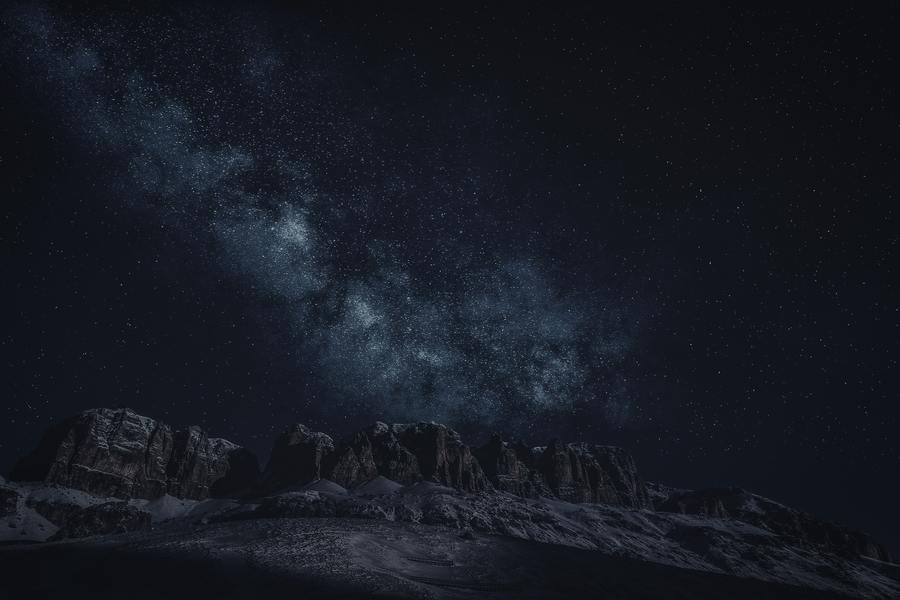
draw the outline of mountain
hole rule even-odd
[[[197,426],[175,431],[167,424],[142,416],[127,408],[117,409],[98,408],[85,411],[50,428],[34,451],[19,461],[10,473],[10,478],[19,481],[42,481],[85,491],[101,496],[125,498],[152,498],[168,494],[176,497],[202,500],[211,495],[226,494],[255,483],[259,469],[257,459],[250,451],[224,439],[210,437]]]
[[[438,423],[376,424],[341,440],[294,423],[275,439],[269,463],[261,474],[250,451],[192,427],[178,430],[127,409],[92,409],[50,428],[35,450],[16,465],[7,481],[0,479],[0,542],[0,598],[66,594],[70,597],[113,597],[139,577],[147,596],[252,598],[265,591],[314,597],[457,598],[461,595],[496,598],[681,597],[900,598],[900,571],[886,548],[868,535],[823,520],[739,488],[677,489],[643,481],[632,457],[622,448],[554,440],[537,447],[495,436],[481,446],[469,447],[453,429]],[[23,547],[22,541],[47,542]]]

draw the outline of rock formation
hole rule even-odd
[[[496,489],[522,497],[535,498],[542,496],[551,497],[553,494],[547,486],[542,475],[527,465],[532,464],[531,449],[521,445],[513,445],[503,440],[499,434],[495,434],[486,444],[474,450],[475,455],[489,480]]]
[[[323,477],[322,470],[322,460],[334,452],[334,443],[331,437],[321,432],[313,432],[304,425],[298,423],[293,425],[276,438],[267,467],[263,475],[264,489],[275,490],[294,484],[303,484]]]
[[[549,496],[576,503],[603,503],[638,508],[651,508],[651,503],[646,486],[638,475],[633,458],[621,448],[583,444],[564,444],[557,440],[551,441],[547,446],[530,448],[521,444],[513,445],[503,441],[499,436],[494,436],[489,443],[477,450],[476,454],[494,486],[498,489],[526,497]]]
[[[50,428],[35,450],[19,462],[10,474],[11,479],[22,481],[43,481],[86,491],[96,495],[123,498],[154,498],[167,493],[180,498],[204,499],[213,491],[222,494],[250,486],[256,481],[258,470],[255,457],[247,450],[225,440],[209,437],[198,426],[174,432],[168,425],[140,415],[129,409],[110,409],[100,408],[85,411]]]
[[[489,490],[490,486],[471,450],[461,440],[457,432],[443,425],[432,423],[398,424],[390,425],[379,422],[336,445],[327,434],[312,431],[300,424],[293,425],[277,439],[263,481],[263,488],[273,490],[296,484],[303,484],[318,478],[327,478],[349,489],[380,475],[403,484],[430,481],[472,493]]]
[[[378,476],[379,472],[376,464],[371,441],[368,432],[361,431],[342,443],[327,460],[326,471],[330,479],[347,488],[355,487],[368,481]]]
[[[0,517],[2,517],[15,513],[19,501],[20,495],[18,491],[15,487],[7,485],[5,481],[0,477]]]
[[[124,502],[107,502],[80,509],[67,516],[64,524],[50,540],[56,540],[126,532],[145,529],[150,529],[152,515]]]
[[[401,483],[411,483],[422,480],[437,483],[469,493],[478,493],[491,488],[477,460],[456,431],[444,425],[433,423],[394,424],[389,426],[378,422],[368,431],[373,444],[373,457],[380,474]]]
[[[300,424],[293,425],[277,438],[264,478],[263,489],[272,491],[322,478],[329,479],[347,488],[353,488],[379,475],[402,484],[429,481],[470,493],[497,490],[532,498],[546,496],[579,503],[599,502],[637,508],[650,508],[651,504],[645,484],[639,477],[633,460],[629,454],[620,448],[582,444],[563,444],[557,440],[544,447],[529,448],[521,444],[512,445],[495,435],[486,445],[474,450],[465,445],[456,431],[444,425],[433,423],[389,424],[379,422],[337,444],[326,434],[312,431]]]

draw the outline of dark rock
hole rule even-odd
[[[27,501],[27,505],[49,521],[55,525],[61,528],[65,527],[67,523],[85,510],[85,507],[77,504],[65,502],[57,502],[46,500],[34,500],[30,498]]]
[[[324,459],[334,451],[334,444],[331,437],[321,432],[314,432],[299,423],[293,425],[276,439],[262,482],[263,489],[271,491],[281,489],[290,485],[306,483],[323,477],[322,464]]]
[[[375,462],[372,446],[369,436],[365,431],[361,431],[345,442],[342,442],[326,462],[326,471],[330,479],[346,488],[353,488],[378,476],[378,468]]]
[[[328,478],[347,488],[353,488],[380,475],[402,484],[409,484],[421,481],[430,481],[471,493],[486,491],[491,487],[478,462],[469,447],[463,444],[457,431],[435,423],[394,424],[390,425],[378,422],[341,443],[323,458],[319,476]]]
[[[619,447],[591,445],[579,445],[585,456],[590,456],[593,460],[588,462],[590,468],[596,468],[605,475],[605,490],[598,484],[596,493],[597,501],[637,508],[652,509],[652,504],[646,484],[638,474],[635,461],[629,452]]]
[[[298,518],[323,517],[334,517],[336,513],[336,502],[327,496],[322,495],[315,491],[305,491],[280,494],[264,498],[253,513],[241,514],[239,518],[283,518],[287,517]]]
[[[0,517],[4,517],[15,513],[17,508],[20,497],[19,491],[13,486],[5,484],[5,481],[0,481]]]
[[[580,503],[602,503],[637,508],[652,508],[650,497],[646,486],[639,476],[633,459],[627,451],[617,447],[582,444],[564,444],[555,439],[548,446],[535,448],[526,455],[520,450],[518,455],[527,461],[526,465],[539,473],[552,494],[565,501]]]
[[[263,477],[262,490],[269,492],[307,483],[320,478],[327,478],[347,488],[355,487],[379,475],[405,484],[422,480],[423,476],[416,454],[400,442],[396,433],[407,426],[389,426],[383,423],[377,423],[371,427],[358,433],[336,446],[330,436],[320,432],[314,432],[297,423],[279,436],[274,445],[270,461]],[[432,467],[428,474],[438,477],[452,478],[449,457],[438,466],[436,449],[432,447]],[[418,440],[411,434],[407,440],[414,444],[423,440]],[[427,455],[424,445],[420,450]],[[456,479],[463,480],[461,473]]]
[[[533,498],[544,496],[551,497],[552,493],[546,485],[541,474],[527,466],[529,449],[521,445],[514,446],[503,440],[499,434],[495,434],[487,444],[473,451],[487,477],[496,489],[522,497]],[[521,461],[520,456],[526,459]]]
[[[224,520],[243,520],[261,518],[297,518],[332,517],[389,520],[396,520],[395,506],[374,500],[307,490],[295,492],[287,492],[267,497],[252,511],[227,516]]]
[[[566,501],[580,503],[602,503],[638,508],[651,508],[651,503],[647,487],[639,477],[632,457],[621,448],[580,444],[564,444],[556,440],[544,447],[530,448],[521,444],[510,444],[495,434],[488,443],[477,450],[476,454],[491,483],[498,489],[524,497],[554,496]]]
[[[639,478],[632,457],[620,448],[553,442],[546,447],[530,448],[520,445],[513,446],[497,437],[475,451],[464,444],[456,431],[444,425],[433,423],[387,424],[378,422],[337,445],[325,433],[313,432],[301,425],[295,425],[277,438],[264,479],[263,490],[269,492],[321,478],[327,478],[347,488],[353,488],[380,475],[405,485],[423,481],[433,482],[469,493],[479,493],[496,489],[524,497],[555,496],[571,502],[599,502],[646,509],[651,505],[646,486]]]
[[[491,486],[481,467],[468,446],[463,444],[458,433],[444,425],[433,423],[395,424],[389,427],[379,422],[373,429],[378,434],[373,436],[375,462],[379,469],[379,474],[402,483],[412,483],[418,480],[431,481],[469,493],[476,493],[489,490]],[[378,460],[386,455],[388,461]],[[380,452],[383,447],[387,452]]]
[[[224,454],[227,460],[219,462],[219,467],[225,466],[224,472],[220,471],[221,477],[213,479],[210,489],[210,497],[226,497],[233,496],[250,489],[260,478],[259,462],[255,454],[246,448],[237,446],[233,448],[219,450],[220,453]],[[218,442],[226,442],[219,438]]]
[[[394,428],[403,426],[388,425],[382,422],[378,422],[356,435],[352,447],[360,465],[361,479],[368,474],[381,475],[404,485],[422,480],[423,476],[416,454],[410,449],[403,446],[395,433]]]
[[[696,514],[718,518],[730,518],[730,514],[722,501],[731,493],[726,490],[709,490],[697,491],[689,490],[681,490],[655,502],[655,509],[664,512],[673,512],[683,514]]]
[[[258,463],[254,454],[248,450],[221,438],[208,438],[206,433],[198,427],[193,426],[184,431],[178,431],[173,434],[173,451],[167,467],[167,476],[168,482],[167,493],[175,497],[201,499],[211,495],[227,495],[251,487],[259,477]]]
[[[845,556],[863,556],[889,562],[892,558],[887,548],[873,540],[870,536],[818,518],[739,488],[711,488],[700,490],[673,490],[668,497],[658,499],[656,505],[658,511],[701,515],[726,519],[735,519],[758,526],[798,543],[817,546]]]
[[[140,415],[128,409],[101,409],[87,410],[50,428],[35,450],[16,465],[11,474],[11,479],[29,481],[42,480],[46,482],[83,490],[96,495],[124,498],[153,498],[167,493],[180,498],[203,499],[209,496],[211,487],[219,480],[227,479],[229,489],[253,485],[255,469],[249,466],[248,452],[225,440],[207,437],[206,433],[194,426],[184,431],[173,431],[168,425]]]
[[[140,510],[124,502],[108,502],[91,506],[72,513],[67,518],[65,524],[50,540],[54,540],[101,535],[147,529],[151,527],[151,517],[149,513]]]

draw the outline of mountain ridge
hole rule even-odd
[[[1,540],[56,540],[164,530],[179,540],[199,527],[261,527],[270,520],[318,519],[343,523],[353,530],[357,521],[394,523],[403,527],[425,526],[458,532],[462,539],[479,539],[485,535],[581,549],[704,572],[729,574],[864,597],[892,597],[900,588],[889,550],[869,535],[818,518],[740,488],[677,489],[642,480],[632,455],[620,447],[552,440],[542,447],[507,441],[497,434],[479,447],[469,447],[452,427],[433,422],[374,424],[339,440],[295,422],[276,437],[268,464],[261,471],[252,452],[228,440],[210,437],[197,426],[179,429],[126,409],[90,409],[52,426],[31,453],[22,458],[5,481],[0,480],[0,516],[10,523]]]

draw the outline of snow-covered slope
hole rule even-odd
[[[505,493],[470,495],[437,484],[422,482],[404,487],[385,479],[372,482],[379,494],[336,494],[312,490],[279,494],[262,499],[258,508],[226,519],[294,518],[363,519],[445,527],[471,535],[486,534],[594,551],[601,555],[621,557],[684,569],[743,577],[860,597],[892,598],[900,595],[899,579],[875,561],[838,555],[818,546],[780,535],[762,526],[731,518],[639,510],[599,504],[574,504],[555,499],[528,499]]]

